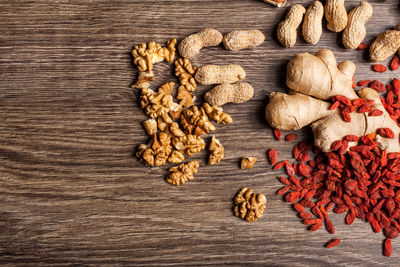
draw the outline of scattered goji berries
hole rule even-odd
[[[277,195],[283,195],[286,202],[292,203],[294,209],[304,225],[308,225],[308,230],[315,231],[321,229],[323,224],[329,233],[335,234],[335,228],[329,217],[329,212],[345,215],[345,224],[352,225],[356,218],[369,222],[374,232],[378,233],[382,231],[387,238],[384,242],[384,255],[390,256],[392,251],[391,240],[397,238],[400,232],[400,153],[387,153],[379,148],[379,143],[375,140],[376,134],[391,137],[391,131],[386,128],[380,128],[374,133],[359,137],[352,135],[348,135],[333,143],[331,152],[323,153],[312,145],[304,142],[296,144],[293,149],[293,156],[300,163],[291,163],[287,160],[277,163],[273,169],[285,167],[288,177],[277,177],[285,186],[278,190]],[[330,248],[338,245],[341,241],[335,238],[326,243],[326,247]],[[310,150],[314,152],[315,156],[304,161],[300,161],[300,156],[304,153],[309,155]],[[355,142],[356,146],[351,146],[346,154],[343,148],[347,148],[349,142]]]
[[[390,66],[391,70],[393,70],[393,71],[398,69],[399,67],[399,61],[400,61],[399,57],[395,55],[391,61]]]

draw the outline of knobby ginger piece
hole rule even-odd
[[[255,157],[243,157],[241,161],[241,169],[252,169],[257,160],[257,158]]]
[[[192,161],[191,161],[186,164],[182,164],[176,167],[173,167],[168,170],[173,173],[171,173],[167,176],[166,181],[171,184],[174,185],[182,185],[186,182],[194,179],[194,174],[196,174],[199,166],[199,162],[196,160]]]
[[[265,195],[261,194],[254,194],[252,189],[245,187],[239,191],[234,200],[234,212],[235,216],[239,217],[249,222],[254,222],[262,216],[264,211],[266,207],[266,199]]]
[[[213,165],[219,163],[224,157],[224,148],[220,141],[213,136],[210,144],[209,147],[210,154],[208,162],[209,165]]]

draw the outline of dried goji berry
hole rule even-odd
[[[322,224],[323,223],[318,223],[311,225],[308,230],[312,231],[316,231],[321,228]]]
[[[335,101],[329,108],[329,110],[334,110],[338,108],[340,104],[340,102],[339,101]]]
[[[357,48],[357,50],[365,50],[368,46],[368,45],[362,42],[361,42]]]
[[[390,66],[391,70],[397,70],[399,67],[399,57],[395,55],[391,61]]]
[[[392,245],[391,240],[390,238],[386,238],[384,241],[383,250],[383,252],[386,257],[390,257],[392,253]]]
[[[295,210],[299,213],[303,213],[305,211],[304,206],[303,206],[299,203],[294,203],[293,206],[294,210]]]
[[[298,192],[289,192],[291,193],[287,193],[285,196],[285,200],[288,202],[292,203],[297,201],[299,197],[300,193]]]
[[[269,149],[267,152],[268,158],[271,164],[274,165],[276,164],[277,160],[277,151],[273,149]]]
[[[368,80],[362,80],[358,82],[357,85],[360,86],[364,86],[370,83],[372,81]]]
[[[378,92],[384,92],[386,91],[386,87],[380,82],[376,80],[373,80],[373,81],[369,83],[368,87],[369,87],[376,90]]]
[[[278,196],[282,195],[289,191],[290,187],[289,186],[285,186],[281,188],[276,192],[277,197]]]
[[[377,64],[373,65],[372,69],[374,72],[378,72],[382,73],[386,71],[387,69],[384,65],[380,64]]]
[[[382,111],[378,109],[373,109],[375,110],[372,110],[368,112],[368,116],[379,116],[383,115],[383,112]]]
[[[378,128],[375,132],[383,137],[390,138],[394,138],[394,132],[389,128]]]
[[[285,138],[286,141],[291,141],[297,138],[297,135],[294,133],[293,133],[286,135]]]
[[[325,226],[328,232],[332,234],[336,233],[335,232],[335,229],[333,224],[331,220],[329,218],[325,218]]]
[[[326,248],[331,248],[336,246],[340,244],[340,239],[336,238],[330,240],[326,243],[325,247],[326,245]]]
[[[275,128],[273,128],[274,135],[277,140],[280,141],[281,139],[282,134],[280,130]]]

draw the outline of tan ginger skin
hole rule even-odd
[[[233,64],[228,65],[220,65],[222,66],[214,65],[204,65],[198,69],[195,75],[195,80],[199,83],[205,85],[215,84],[230,83],[234,83],[239,81],[245,78],[246,74],[243,68],[239,65]]]
[[[348,24],[343,33],[342,40],[344,46],[349,49],[356,49],[359,45],[364,39],[366,34],[366,30],[365,25],[370,18],[371,18],[373,13],[373,8],[368,2],[362,1],[359,6],[351,10],[348,17]]]
[[[277,35],[278,39],[283,46],[287,48],[293,47],[295,45],[297,37],[297,33],[296,31],[298,27],[301,23],[303,16],[306,11],[304,7],[298,4],[297,4],[293,6],[292,6],[287,14],[285,18],[279,25],[277,31]]]
[[[398,49],[400,54],[400,24],[397,25],[395,30],[388,30],[378,35],[377,37],[370,46],[370,57],[371,61],[375,62],[379,62],[384,60],[396,53]]]
[[[178,50],[181,56],[185,58],[189,58],[194,56],[199,53],[199,52],[203,47],[218,46],[222,41],[223,36],[219,31],[212,29],[206,29],[198,33],[190,35],[185,38],[179,43]]]
[[[258,46],[264,42],[265,38],[264,34],[260,31],[255,29],[251,30],[237,30],[227,33],[223,38],[223,43],[225,47],[227,50],[236,51],[242,50],[248,48],[252,48]]]
[[[335,32],[340,32],[346,28],[348,22],[348,18],[346,10],[344,4],[344,0],[327,0],[325,4],[325,17],[327,21],[327,26],[328,30]]]
[[[373,107],[383,111],[383,116],[369,117],[367,113],[350,113],[351,119],[350,123],[345,122],[341,117],[338,110],[329,110],[330,103],[322,101],[339,94],[344,95],[352,99],[358,98],[351,86],[337,86],[335,93],[328,97],[325,91],[331,91],[330,84],[325,83],[320,85],[319,93],[315,92],[311,97],[306,83],[312,83],[325,79],[319,74],[315,74],[316,79],[309,79],[309,76],[304,75],[306,82],[300,80],[299,83],[304,85],[298,88],[298,92],[290,95],[278,92],[273,92],[270,96],[270,100],[266,108],[265,113],[266,119],[272,127],[284,130],[297,130],[311,124],[314,135],[314,144],[324,152],[330,151],[331,145],[335,140],[340,140],[347,135],[353,135],[362,136],[371,133],[375,133],[376,129],[381,128],[391,128],[395,134],[395,138],[393,139],[378,137],[382,149],[387,149],[388,152],[400,152],[399,136],[400,130],[396,123],[392,120],[381,103],[380,98],[375,90],[368,88],[361,89],[359,93],[360,97],[370,100],[374,100]],[[314,61],[307,61],[295,60],[292,69],[297,64],[299,69],[304,68],[305,62],[307,67],[306,71],[316,73],[320,67],[319,60],[319,56],[323,56],[329,58],[333,56],[332,52],[328,50],[320,50],[313,56],[309,54],[303,55],[303,57],[315,57]],[[299,58],[300,54],[292,59]],[[352,64],[346,63],[347,67]]]
[[[286,85],[292,90],[298,92],[325,100],[337,95],[340,94],[344,95],[350,99],[354,99],[358,97],[352,88],[352,78],[356,68],[353,62],[349,61],[344,61],[338,65],[333,52],[327,49],[323,49],[316,52],[315,56],[308,53],[300,53],[293,57],[289,62],[287,66]]]
[[[322,21],[324,13],[324,8],[321,2],[320,1],[316,1],[311,5],[309,6],[305,14],[302,29],[303,36],[306,42],[312,44],[317,44],[322,34]]]
[[[222,84],[217,86],[205,93],[204,97],[207,102],[211,105],[220,106],[231,102],[236,104],[245,102],[249,100],[253,97],[254,93],[254,89],[251,85],[245,82],[239,82],[235,84]]]

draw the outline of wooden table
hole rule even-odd
[[[307,231],[288,204],[273,194],[281,186],[275,177],[281,172],[272,171],[265,154],[268,148],[277,148],[281,159],[290,159],[293,142],[276,142],[263,116],[268,94],[275,90],[285,91],[285,66],[289,58],[300,52],[314,52],[321,48],[333,49],[339,61],[352,60],[357,63],[356,79],[379,79],[385,82],[398,75],[400,71],[381,74],[371,72],[367,52],[346,50],[340,45],[341,35],[324,30],[321,41],[315,46],[306,44],[300,36],[294,49],[284,49],[278,44],[274,32],[289,6],[300,1],[292,1],[284,8],[278,9],[257,0],[183,1],[56,1],[44,0],[32,1],[2,0],[0,4],[0,258],[1,264],[42,266],[47,265],[206,265],[335,266],[340,265],[357,266],[398,265],[400,258],[400,240],[393,241],[393,257],[385,258],[382,254],[383,234],[374,234],[368,224],[358,220],[351,227],[344,224],[344,216],[332,216],[337,232],[334,236],[342,239],[340,246],[334,249],[323,248],[323,244],[333,236],[322,230],[316,233]],[[266,35],[266,40],[259,48],[232,53],[219,47],[205,49],[193,61],[194,65],[235,63],[242,65],[247,73],[246,81],[255,87],[255,96],[251,101],[241,105],[228,104],[223,108],[235,119],[232,125],[218,125],[214,133],[225,146],[225,159],[216,166],[206,166],[207,151],[193,156],[201,165],[195,180],[180,187],[171,186],[164,181],[168,166],[148,169],[133,156],[136,145],[149,141],[140,123],[147,118],[137,105],[138,91],[129,87],[137,74],[130,55],[133,45],[154,40],[163,43],[172,38],[181,38],[208,27],[226,32],[236,29],[258,28]],[[249,186],[268,197],[267,210],[257,223],[247,223],[232,215],[232,198],[242,186]],[[366,41],[370,42],[376,35],[399,22],[399,1],[373,1],[374,15],[368,24]],[[161,63],[155,66],[156,79],[152,87],[173,79],[171,64]],[[253,170],[239,170],[239,159],[245,155],[259,157]],[[299,141],[311,138],[310,129],[298,131]],[[199,100],[210,87],[202,86],[195,93]],[[357,5],[359,1],[346,1],[348,10]],[[308,6],[312,1],[300,2]]]

